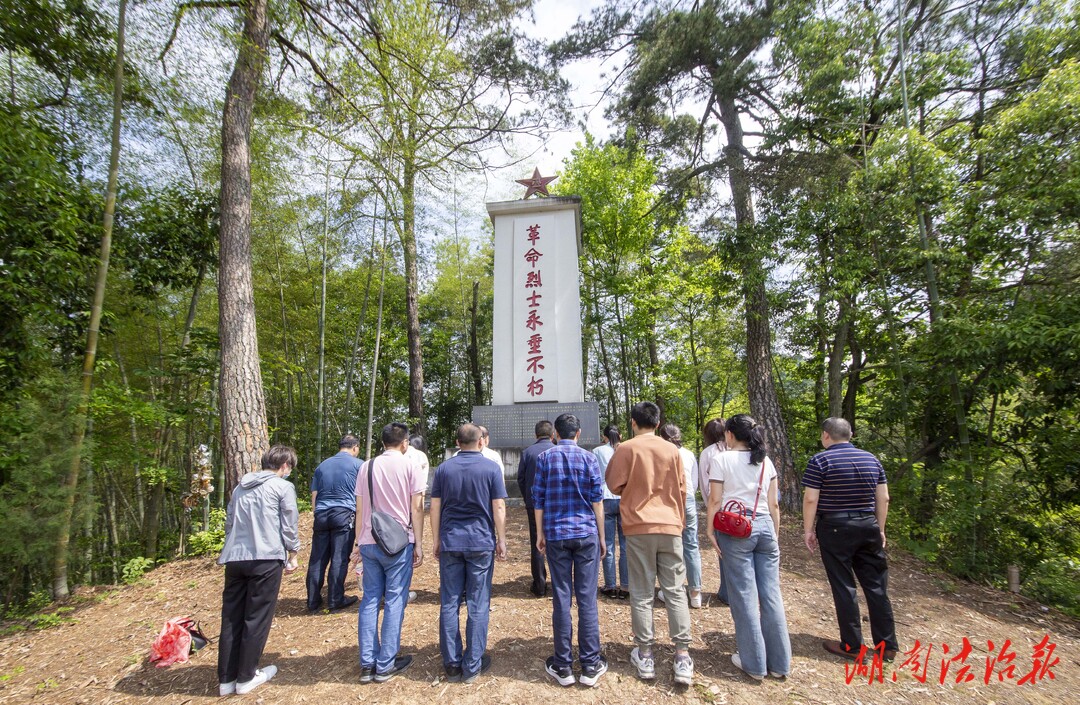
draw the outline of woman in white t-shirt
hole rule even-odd
[[[702,494],[706,509],[708,508],[711,485],[709,477],[709,469],[714,458],[720,453],[728,449],[724,441],[725,422],[724,418],[715,418],[705,423],[702,429],[702,437],[704,445],[699,457],[698,466],[700,470],[699,488]],[[718,556],[718,566],[720,578],[719,587],[715,595],[716,599],[725,605],[729,603],[723,573],[723,561]],[[711,528],[706,533],[711,535]]]
[[[767,456],[763,429],[749,415],[741,414],[730,418],[725,425],[725,441],[729,450],[720,453],[712,460],[709,470],[711,487],[708,514],[710,528],[715,526],[714,517],[731,499],[742,503],[742,514],[752,517],[752,532],[747,538],[739,538],[714,530],[709,534],[713,545],[722,556],[738,650],[732,657],[733,664],[756,680],[769,676],[783,678],[790,672],[791,650],[784,606],[780,590],[778,529],[780,516],[777,498],[777,474],[773,463]]]
[[[606,552],[602,562],[604,585],[600,592],[606,597],[624,599],[629,598],[628,585],[628,560],[626,552],[626,539],[622,527],[620,509],[620,497],[611,492],[605,480],[603,484],[603,500]],[[621,435],[617,425],[609,425],[603,430],[607,443],[592,450],[599,464],[601,478],[605,477],[608,463],[621,441]],[[616,544],[618,551],[616,561]]]
[[[696,496],[699,471],[697,461],[692,452],[682,446],[682,438],[681,429],[673,423],[663,424],[658,433],[661,437],[678,447],[686,480],[685,522],[682,534],[682,545],[690,608],[700,608],[702,603],[701,598],[702,579],[701,574],[701,559],[698,538],[698,517]],[[659,591],[657,598],[664,602],[663,591]]]

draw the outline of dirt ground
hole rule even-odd
[[[1062,703],[1080,701],[1080,625],[1029,600],[936,574],[908,555],[891,549],[891,591],[902,651],[922,645],[917,669],[902,656],[884,668],[884,682],[868,683],[868,673],[847,679],[846,662],[823,651],[820,640],[836,637],[835,615],[820,559],[807,553],[794,520],[788,520],[782,532],[782,578],[794,658],[792,674],[786,679],[754,682],[729,662],[735,642],[729,609],[716,603],[691,612],[696,682],[689,689],[673,684],[666,615],[660,602],[656,604],[657,678],[652,682],[640,682],[628,660],[632,644],[628,601],[600,599],[601,634],[610,669],[595,688],[558,686],[544,673],[544,659],[551,654],[551,601],[530,596],[525,510],[509,508],[510,559],[496,566],[489,637],[493,668],[472,685],[444,683],[438,648],[438,569],[429,558],[415,573],[413,587],[420,597],[406,612],[401,650],[418,660],[408,672],[386,684],[359,685],[356,612],[308,615],[305,609],[304,559],[298,572],[286,577],[263,663],[279,665],[277,678],[248,695],[232,697],[255,703],[415,703],[435,700],[466,703],[750,703]],[[166,618],[190,614],[201,621],[208,636],[217,637],[223,571],[210,558],[175,561],[153,571],[138,585],[82,592],[76,597],[70,623],[40,631],[22,632],[0,639],[0,703],[103,704],[119,703],[207,703],[217,700],[216,650],[213,644],[184,664],[162,669],[146,664],[149,647]],[[1015,653],[1014,678],[983,684],[989,639],[999,647],[1008,638]],[[939,683],[943,644],[956,656],[964,636],[971,641],[970,682],[954,683],[962,664],[951,664],[944,686]],[[1032,668],[1034,645],[1048,634],[1058,661],[1034,683],[1017,685]],[[718,573],[711,552],[704,556],[706,592],[717,589]],[[311,514],[302,515],[302,530],[310,531]],[[924,683],[912,675],[928,664]],[[430,535],[424,535],[425,553],[430,556]]]

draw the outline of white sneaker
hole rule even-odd
[[[408,591],[407,604],[410,604],[416,601],[418,596],[416,591]]]
[[[695,595],[691,594],[689,598],[689,607],[696,609],[700,609],[702,606],[702,596],[700,591]]]
[[[694,672],[694,666],[693,661],[688,655],[684,658],[676,657],[674,661],[674,682],[688,686],[692,684]]]
[[[586,686],[591,687],[596,686],[601,676],[607,672],[608,668],[608,664],[605,658],[601,657],[596,665],[587,668],[583,666],[579,682]]]
[[[276,674],[278,670],[276,666],[269,665],[261,669],[256,670],[255,675],[251,680],[243,683],[237,683],[235,689],[236,694],[242,695],[250,692],[257,687],[271,680]]]
[[[235,693],[236,689],[236,680],[233,681],[219,684],[219,696],[225,696],[230,695]]]
[[[656,599],[661,603],[666,604],[666,600],[663,589],[657,591]]]
[[[734,653],[731,657],[732,663],[739,669],[755,680],[760,681],[764,680],[765,676],[763,675],[757,675],[747,672],[744,668],[738,653]]]
[[[639,678],[643,680],[650,680],[655,678],[655,665],[651,653],[647,656],[642,656],[637,646],[631,652],[630,657],[631,663],[637,669]]]

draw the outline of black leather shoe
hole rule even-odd
[[[330,606],[329,609],[332,612],[338,611],[349,607],[356,604],[360,599],[356,596],[347,596],[341,604],[336,606]]]
[[[462,670],[460,666],[448,666],[450,667],[444,667],[447,682],[460,682],[462,677]]]
[[[315,613],[321,610],[323,604],[321,598],[316,604],[309,603],[307,606],[307,611],[310,613]]]
[[[413,656],[408,655],[406,656],[399,656],[395,658],[394,664],[391,670],[385,673],[376,673],[373,680],[378,683],[384,683],[390,680],[397,675],[406,670],[410,667],[413,661]]]

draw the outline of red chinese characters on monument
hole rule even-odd
[[[1056,648],[1047,633],[1032,649],[1030,669],[1018,678],[1015,652],[1012,647],[1013,642],[1007,638],[999,647],[993,640],[986,640],[986,652],[981,666],[973,666],[968,662],[974,651],[971,641],[964,636],[959,649],[942,642],[939,647],[940,655],[937,659],[937,681],[939,685],[973,683],[977,678],[984,684],[1011,682],[1018,686],[1037,683],[1045,678],[1056,679],[1052,670],[1061,660],[1053,654]],[[856,677],[867,678],[867,684],[884,683],[884,643],[873,649],[861,648],[854,665],[845,665],[845,682],[850,685]],[[921,644],[917,639],[913,646],[902,654],[903,658],[892,672],[890,678],[895,683],[898,679],[898,674],[906,672],[920,683],[925,684],[929,678],[928,669],[933,660],[934,644]]]
[[[525,229],[525,238],[531,246],[522,256],[531,268],[525,272],[521,293],[527,303],[528,313],[524,323],[527,333],[523,331],[518,334],[528,335],[526,342],[529,355],[525,360],[526,370],[529,377],[525,387],[526,394],[533,398],[544,395],[544,378],[539,376],[546,366],[542,364],[545,356],[543,350],[543,338],[539,330],[544,324],[539,311],[543,295],[537,289],[543,289],[540,262],[544,254],[536,248],[541,238],[541,229],[539,224],[532,224]]]

